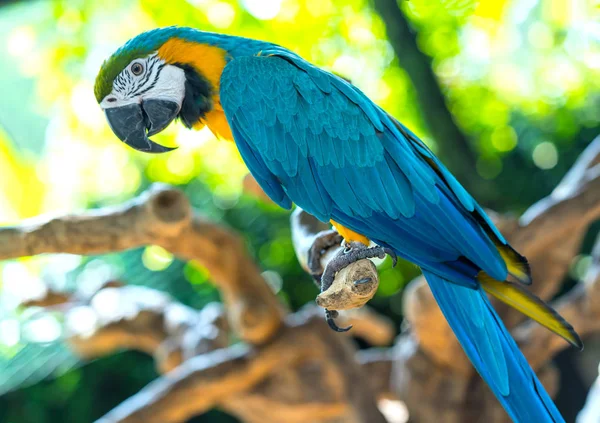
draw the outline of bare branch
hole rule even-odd
[[[569,172],[553,192],[547,197],[541,200],[528,209],[520,219],[520,226],[528,230],[521,229],[511,236],[512,243],[532,256],[542,253],[547,251],[548,245],[564,242],[565,237],[572,237],[574,232],[581,239],[588,225],[600,217],[600,152],[600,137],[597,137],[585,150]]]
[[[405,316],[410,325],[412,333],[422,350],[439,366],[449,368],[463,375],[469,375],[474,372],[473,368],[438,306],[424,278],[420,277],[410,282],[404,293],[403,302],[403,308],[405,312]]]
[[[600,236],[598,236],[593,253],[593,262],[582,282],[555,304],[557,311],[571,323],[582,337],[588,334],[600,331]],[[524,353],[533,367],[538,368],[549,360],[558,352],[567,347],[566,342],[538,324],[528,322],[515,330],[516,338],[523,347]]]
[[[394,353],[394,349],[388,348],[379,349],[373,348],[371,349],[357,351],[357,361],[363,366],[364,372],[367,376],[372,390],[378,399],[394,396],[390,377],[393,372],[394,363],[398,358]]]
[[[213,407],[221,398],[244,390],[263,377],[278,364],[277,357],[263,357],[259,360],[250,360],[248,347],[236,346],[202,355],[189,360],[163,378],[158,379],[101,418],[97,423],[179,423]]]
[[[18,226],[0,228],[0,259],[4,259],[48,253],[94,254],[128,249],[150,244],[160,245],[183,259],[196,260],[208,269],[212,279],[222,291],[232,326],[243,339],[251,343],[263,343],[280,328],[284,311],[273,293],[263,279],[257,267],[247,254],[240,238],[224,228],[193,214],[188,200],[181,191],[156,184],[152,188],[133,200],[119,207],[109,207],[68,216],[32,220]]]
[[[364,421],[384,423],[383,418],[376,408],[372,397],[356,387],[363,376],[344,337],[339,337],[328,329],[320,317],[309,311],[289,317],[281,334],[267,345],[251,348],[236,346],[214,351],[188,360],[179,367],[156,381],[100,419],[97,423],[174,423],[184,421],[214,406],[220,406],[249,422],[293,422],[306,421],[340,423],[358,423]],[[290,377],[303,385],[280,383]],[[301,401],[289,399],[303,397]]]
[[[80,357],[87,360],[108,355],[121,350],[137,350],[154,356],[159,371],[166,372],[178,366],[188,358],[226,346],[228,342],[227,327],[222,306],[216,303],[209,304],[199,311],[188,307],[172,300],[168,295],[150,288],[135,286],[111,287],[112,283],[87,299],[82,300],[76,291],[62,306],[65,319],[67,342]]]

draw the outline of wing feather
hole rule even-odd
[[[473,214],[476,204],[422,143],[407,130],[372,102],[359,90],[342,79],[319,69],[284,49],[274,48],[257,57],[236,58],[228,63],[221,78],[221,102],[243,156],[249,155],[251,161],[250,170],[269,180],[265,184],[278,202],[293,201],[323,221],[334,220],[371,239],[383,242],[394,239],[397,245],[390,245],[401,255],[424,267],[444,267],[442,263],[464,257],[474,264],[471,277],[476,276],[475,267],[479,267],[496,279],[504,279],[507,273],[506,266],[493,242]],[[448,271],[454,274],[462,264],[448,264]]]

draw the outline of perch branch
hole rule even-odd
[[[365,373],[368,377],[370,387],[378,399],[393,396],[392,390],[392,386],[390,377],[393,371],[394,362],[397,358],[394,349],[390,348],[370,348],[372,349],[360,350],[357,353],[357,359],[363,368]]]
[[[44,297],[33,300],[26,300],[21,303],[26,307],[35,306],[44,308],[39,312],[60,310],[64,314],[66,340],[77,355],[86,360],[102,357],[121,350],[134,350],[153,355],[159,371],[164,373],[176,367],[189,358],[216,349],[225,347],[229,342],[227,321],[222,305],[218,303],[210,303],[198,311],[175,301],[165,293],[150,288],[139,286],[124,286],[114,280],[102,286],[88,298],[84,297],[79,290],[70,295],[60,292],[48,291]]]
[[[511,236],[513,244],[527,251],[531,256],[544,252],[549,244],[564,242],[564,239],[574,232],[578,234],[585,231],[589,224],[600,217],[600,137],[596,137],[580,156],[571,169],[549,196],[541,200],[529,208],[519,220],[519,225],[523,228],[528,228],[527,232],[520,229]],[[556,225],[558,220],[561,225]]]
[[[0,260],[46,253],[94,254],[128,249],[150,244],[158,245],[184,259],[196,260],[208,269],[212,279],[222,292],[232,327],[247,342],[258,344],[269,340],[281,326],[284,312],[276,297],[262,278],[257,267],[246,253],[242,240],[231,232],[193,213],[188,200],[181,191],[155,184],[152,188],[133,200],[119,207],[108,207],[73,215],[26,222],[18,226],[0,228]]]
[[[559,290],[573,258],[580,250],[582,241],[590,224],[600,217],[600,143],[600,137],[596,137],[579,157],[571,169],[549,196],[539,201],[528,209],[520,219],[502,220],[499,227],[514,248],[526,256],[531,266],[533,279],[533,285],[528,288],[541,299],[550,300]],[[523,315],[503,304],[498,304],[496,308],[510,329],[523,320]]]

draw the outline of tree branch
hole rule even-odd
[[[181,191],[155,184],[151,189],[129,202],[119,207],[109,207],[69,216],[32,220],[18,226],[0,228],[0,260],[44,253],[94,254],[128,249],[151,244],[159,245],[183,259],[196,260],[208,269],[212,280],[220,289],[228,308],[228,314],[232,326],[243,339],[254,344],[259,344],[271,338],[281,326],[284,312],[276,297],[262,277],[256,265],[247,255],[242,241],[231,232],[193,213],[188,200]]]
[[[574,326],[581,337],[600,331],[600,236],[599,234],[592,254],[593,262],[582,281],[571,291],[559,300],[554,306],[561,315]],[[515,329],[515,337],[522,347],[523,352],[532,366],[538,369],[558,352],[565,348],[565,342],[543,327],[532,322],[528,322]]]
[[[376,409],[371,395],[361,395],[355,385],[362,376],[343,337],[336,336],[311,309],[296,315],[290,315],[280,335],[267,344],[255,347],[234,346],[214,351],[192,358],[157,380],[104,416],[96,423],[174,423],[184,421],[218,405],[249,422],[293,422],[306,421],[340,423],[358,423],[364,421],[384,423],[383,417]],[[303,386],[279,383],[290,376],[295,378],[300,377]],[[303,401],[290,401],[290,394],[303,397]]]
[[[347,334],[363,339],[369,344],[375,346],[385,346],[391,343],[395,336],[395,328],[393,323],[390,319],[379,314],[369,307],[365,307],[358,309],[353,309],[345,314],[345,324],[352,325],[352,330]]]
[[[239,238],[222,227],[193,214],[188,201],[180,191],[160,186],[155,186],[139,197],[120,207],[105,208],[75,215],[29,221],[17,227],[0,228],[0,259],[51,252],[83,254],[120,250],[150,244],[159,245],[185,259],[194,259],[207,267],[214,281],[222,290],[231,327],[252,345],[245,347],[234,347],[206,352],[229,342],[226,330],[220,326],[221,311],[206,317],[207,309],[197,312],[174,302],[167,296],[146,288],[106,286],[90,297],[75,294],[66,300],[49,291],[46,299],[36,299],[38,305],[48,304],[65,312],[70,343],[83,358],[91,358],[124,348],[137,349],[154,355],[160,371],[167,373],[150,386],[105,416],[102,422],[181,422],[216,405],[250,423],[297,423],[299,416],[309,421],[328,423],[385,423],[372,395],[361,382],[365,377],[354,358],[355,351],[347,337],[334,333],[314,311],[283,317],[285,312],[247,255]],[[390,339],[392,331],[389,323],[358,312],[353,318],[363,336],[377,343]]]
[[[520,219],[504,219],[499,227],[514,248],[526,256],[532,269],[533,282],[529,290],[544,300],[550,300],[560,289],[573,258],[580,250],[583,239],[590,225],[600,217],[600,137],[596,137],[579,157],[571,169],[549,196],[537,202],[526,211]],[[523,315],[503,304],[498,304],[497,309],[509,328],[514,326],[524,320]]]
[[[211,408],[224,396],[235,394],[247,388],[262,378],[277,365],[280,356],[262,355],[260,360],[250,360],[248,347],[235,346],[193,358],[170,373],[168,377],[160,378],[150,384],[137,394],[122,403],[100,419],[96,423],[176,423],[183,422],[194,416]]]

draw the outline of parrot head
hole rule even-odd
[[[201,42],[202,35],[209,34],[187,28],[169,27],[145,32],[128,41],[103,63],[95,82],[94,92],[99,105],[104,111],[110,127],[118,138],[131,147],[140,151],[155,153],[167,152],[174,149],[162,146],[150,140],[149,137],[162,131],[178,117],[186,127],[191,127],[197,124],[213,109],[220,74],[225,65],[226,51],[209,43]]]

